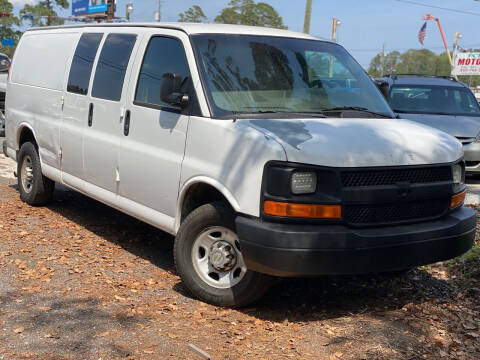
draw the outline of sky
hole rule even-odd
[[[424,48],[419,43],[417,37],[418,32],[423,23],[422,15],[428,13],[440,19],[450,48],[451,48],[455,31],[459,31],[463,36],[459,44],[465,48],[475,47],[480,48],[480,42],[477,25],[480,21],[480,0],[405,0],[343,0],[313,0],[311,34],[323,38],[331,38],[332,18],[337,17],[342,23],[338,30],[338,40],[357,60],[361,65],[367,68],[372,58],[381,51],[383,42],[386,44],[386,51],[427,48],[438,53],[443,51],[443,44],[436,23],[432,21],[428,22],[427,35]],[[177,21],[179,13],[184,11],[193,5],[200,5],[211,22],[227,4],[230,0],[162,0],[162,21]],[[262,0],[273,6],[279,13],[290,30],[303,31],[304,12],[306,0]],[[154,12],[158,5],[158,0],[117,0],[117,16],[124,16],[126,4],[133,1],[134,9],[130,21],[154,21]],[[408,1],[447,8],[478,14],[466,14],[415,5]],[[14,4],[16,13],[27,3],[34,3],[38,0],[9,0]],[[71,9],[59,13],[63,16],[71,15]]]

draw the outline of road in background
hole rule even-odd
[[[479,205],[480,203],[480,178],[474,179],[471,177],[467,177],[466,182],[467,182],[468,190],[467,196],[465,201],[467,205]]]
[[[16,163],[12,160],[8,158],[5,157],[1,151],[0,152],[0,185],[12,185],[17,183],[16,179],[14,176],[13,172],[15,171],[16,167]],[[4,138],[0,137],[0,146],[3,142]]]

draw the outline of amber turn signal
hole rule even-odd
[[[305,204],[286,203],[282,202],[268,201],[264,201],[264,213],[273,216],[285,217],[304,218],[327,219],[341,219],[342,213],[341,205],[327,205]]]
[[[464,203],[466,195],[466,190],[463,190],[463,191],[459,193],[452,196],[450,204],[450,208],[453,209],[460,206]]]

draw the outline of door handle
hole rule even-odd
[[[93,103],[90,103],[88,117],[88,126],[91,127],[93,122],[93,111],[94,107]]]
[[[127,110],[125,114],[124,131],[124,135],[127,136],[129,135],[130,124],[130,120],[131,114],[130,110]]]

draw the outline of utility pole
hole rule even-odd
[[[125,15],[126,21],[130,21],[130,16],[133,11],[133,3],[128,3],[126,6],[126,17]]]
[[[305,18],[304,21],[304,33],[309,34],[310,32],[311,15],[312,11],[312,0],[306,0]]]
[[[161,1],[163,0],[158,0],[158,9],[155,13],[155,19],[157,22],[161,22]]]
[[[458,40],[462,38],[462,35],[457,31],[454,36],[453,53],[452,52],[453,61],[457,60],[456,59],[456,55],[458,50]],[[455,65],[454,63],[451,67],[451,72],[453,75],[453,73]],[[458,79],[457,75],[454,75],[455,79],[459,80]]]
[[[336,18],[333,18],[332,29],[332,41],[336,42],[337,40],[337,28],[341,25],[341,21]],[[329,77],[332,78],[333,76],[333,72],[334,58],[331,54],[330,58],[329,71]]]
[[[339,19],[335,18],[333,18],[332,29],[332,41],[337,41],[337,32],[338,28],[341,24],[341,21]]]
[[[383,43],[381,57],[381,77],[385,76],[384,75],[384,71],[386,56],[386,45],[387,44]]]

